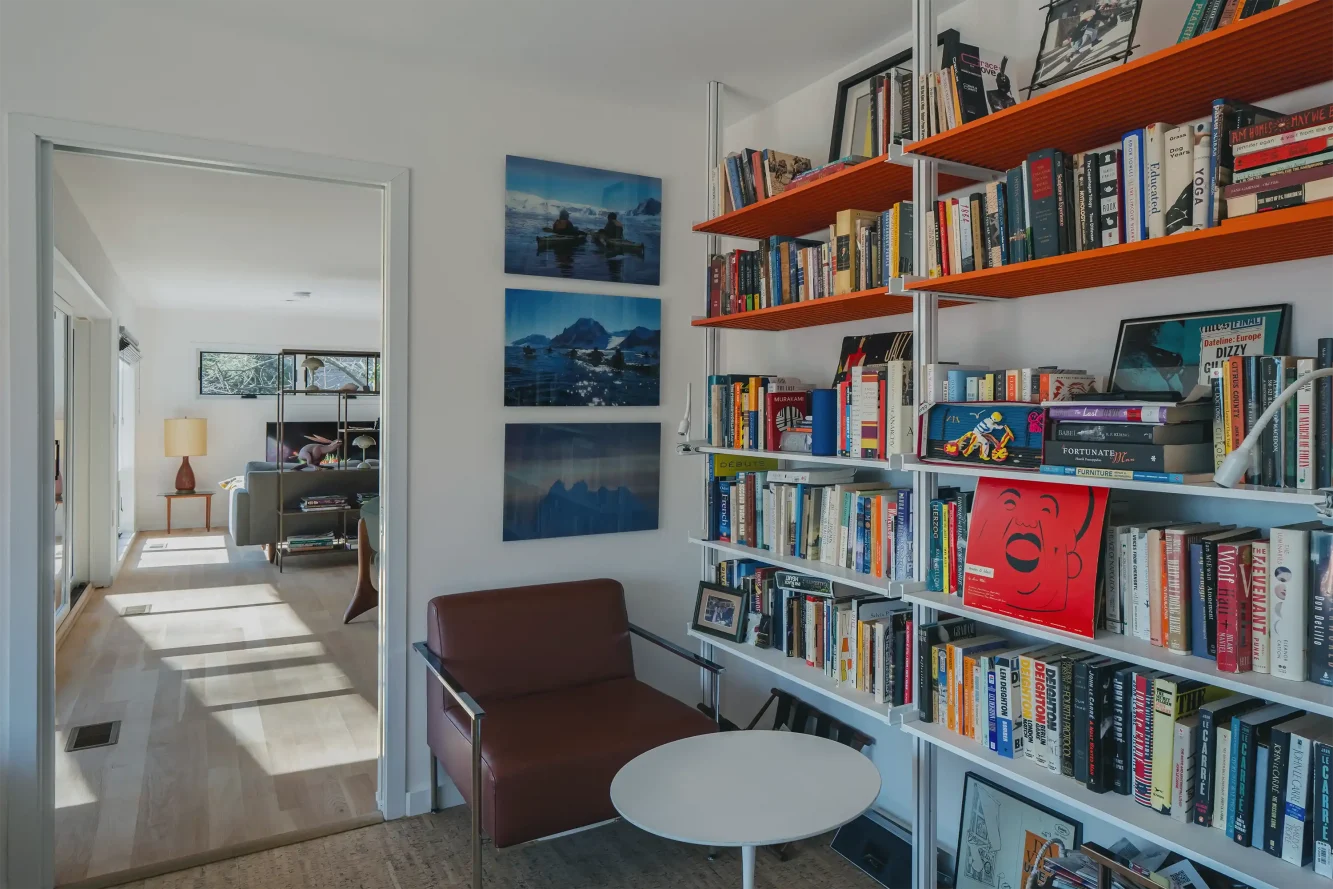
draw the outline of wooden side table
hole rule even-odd
[[[166,498],[167,527],[166,532],[170,535],[172,528],[172,506],[175,499],[203,498],[205,502],[205,515],[206,531],[211,531],[211,499],[215,492],[172,492],[159,495]]]

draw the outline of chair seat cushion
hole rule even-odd
[[[496,847],[508,846],[593,824],[617,816],[609,796],[610,783],[620,768],[637,755],[671,741],[714,731],[714,722],[695,709],[635,679],[623,678],[482,704],[483,822]],[[470,718],[456,706],[445,711],[444,724],[432,740],[435,754],[471,805]]]

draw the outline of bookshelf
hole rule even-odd
[[[938,197],[1018,165],[1032,151],[1050,146],[1077,152],[1116,142],[1125,132],[1155,120],[1181,122],[1208,116],[1212,100],[1222,95],[1251,103],[1329,81],[1333,73],[1333,0],[1291,0],[1281,6],[1186,42],[1132,60],[936,136],[907,143],[881,158],[695,226],[709,237],[709,253],[719,253],[720,236],[756,238],[805,234],[831,223],[840,208],[880,210],[902,199],[924,208]],[[940,278],[895,280],[886,288],[693,322],[706,338],[705,377],[728,370],[718,359],[724,330],[787,331],[846,321],[911,314],[917,379],[937,356],[940,326],[959,314],[938,312],[958,300],[1004,300],[1333,255],[1333,200],[1243,217],[1206,230]],[[771,457],[793,463],[851,466],[869,472],[908,471],[913,489],[916,580],[888,582],[808,560],[775,557],[767,551],[690,537],[700,548],[702,578],[718,558],[749,558],[909,601],[915,627],[935,620],[939,612],[972,618],[1001,633],[1054,641],[1333,718],[1333,688],[1253,673],[1223,674],[1207,659],[1176,655],[1132,637],[1102,634],[1091,640],[965,607],[960,597],[925,590],[929,553],[928,508],[942,476],[1010,478],[1209,499],[1217,505],[1258,503],[1287,510],[1279,524],[1312,519],[1311,508],[1333,507],[1333,493],[1252,486],[1176,485],[1109,479],[1089,479],[968,465],[936,463],[909,456],[878,461],[717,448],[690,442],[681,451]],[[1219,830],[1178,822],[1115,793],[1097,794],[1028,760],[1006,760],[971,740],[897,710],[875,715],[913,740],[911,789],[914,807],[913,888],[935,887],[937,802],[937,752],[945,751],[1033,792],[1059,810],[1108,823],[1261,889],[1306,889],[1329,884],[1311,871],[1234,842]],[[723,647],[727,656],[859,710],[863,702],[802,661],[690,632],[708,656]],[[916,84],[938,62],[933,0],[914,0],[912,65]],[[709,84],[709,171],[721,160],[720,84]],[[917,270],[926,268],[925,213],[916,213],[913,242]]]

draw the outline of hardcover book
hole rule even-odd
[[[1030,221],[1033,235],[1032,254],[1036,260],[1061,255],[1060,218],[1062,214],[1057,187],[1056,177],[1063,174],[1055,156],[1060,153],[1055,149],[1044,149],[1029,155],[1028,166],[1027,196],[1032,215]]]

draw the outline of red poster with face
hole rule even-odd
[[[1095,630],[1097,581],[1108,490],[1084,486],[980,478],[968,527],[963,604],[1000,615],[1092,638]]]

